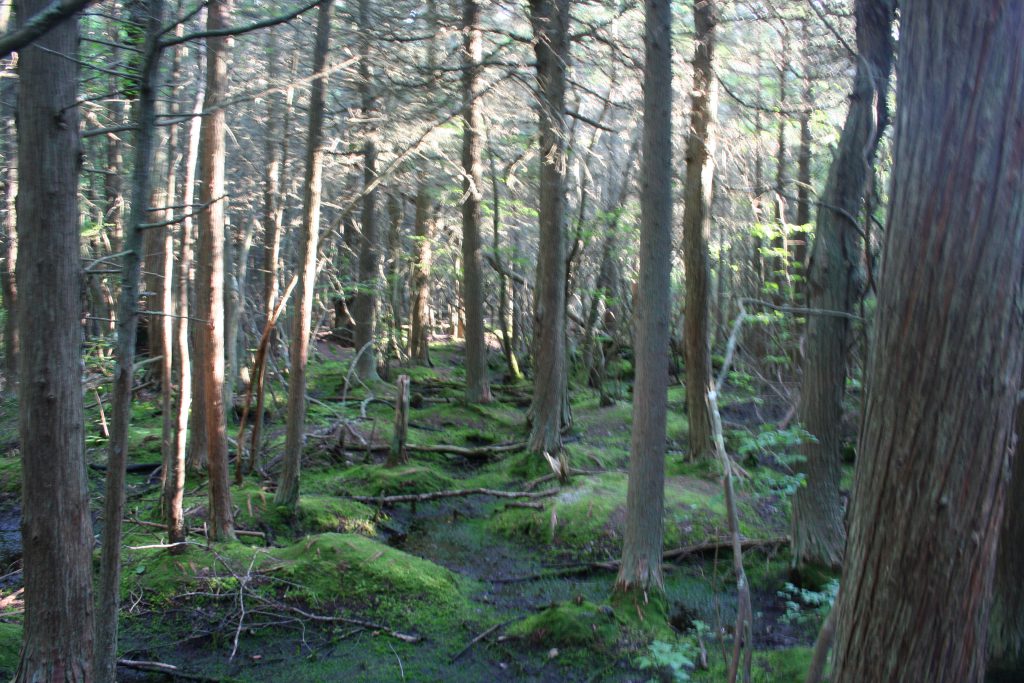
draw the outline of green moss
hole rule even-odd
[[[649,637],[658,638],[674,638],[674,634],[669,626],[668,601],[664,593],[656,590],[650,591],[630,590],[622,592],[615,591],[612,596],[611,603],[616,615],[620,621],[631,626],[635,630]]]
[[[422,464],[412,464],[391,469],[378,465],[361,465],[349,468],[335,479],[335,492],[344,495],[365,495],[374,496],[433,492],[456,487],[454,481],[438,467]]]
[[[620,629],[611,608],[584,601],[580,604],[564,603],[552,606],[511,625],[506,632],[510,636],[522,638],[539,647],[550,648],[583,648],[607,652],[612,650],[618,642]]]
[[[20,660],[20,650],[23,630],[20,625],[9,623],[0,623],[0,675],[6,679],[12,679]]]
[[[524,538],[541,545],[553,544],[580,552],[601,556],[620,553],[625,520],[627,477],[624,473],[615,473],[573,478],[573,487],[544,502],[544,510],[511,509],[500,512],[491,520],[491,530],[508,536]],[[671,478],[666,481],[664,544],[669,548],[719,537],[726,531],[725,510],[720,489],[712,482],[688,478]]]
[[[0,495],[7,496],[16,496],[20,493],[21,487],[22,463],[20,457],[6,457],[0,459]]]
[[[753,683],[803,683],[810,665],[813,650],[807,646],[787,649],[754,652],[751,678]],[[727,664],[719,659],[712,662],[709,671],[700,671],[692,673],[692,680],[710,683],[725,680],[727,673]]]
[[[373,536],[376,532],[375,511],[368,506],[354,501],[328,496],[305,495],[300,498],[297,513],[299,522],[303,530],[313,533],[338,531],[363,534]]]
[[[263,571],[288,580],[287,596],[315,604],[339,602],[361,611],[404,623],[426,631],[451,630],[456,622],[469,616],[471,609],[467,596],[475,587],[473,583],[436,564],[355,534],[328,533],[309,537],[293,545],[271,551],[268,563],[262,565]]]

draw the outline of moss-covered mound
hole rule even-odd
[[[627,476],[623,473],[606,473],[598,476],[576,477],[571,487],[545,502],[542,510],[510,509],[497,513],[491,522],[491,530],[539,545],[553,545],[579,553],[603,556],[620,553],[626,513]],[[727,532],[727,523],[721,490],[716,482],[698,478],[682,476],[667,478],[665,490],[665,518],[664,541],[666,549],[723,537]],[[744,527],[744,533],[757,533],[760,529],[752,525]]]
[[[619,640],[620,628],[611,608],[584,601],[579,604],[571,603],[564,603],[551,606],[540,612],[529,616],[511,625],[505,633],[510,636],[524,638],[537,647],[549,648],[585,648],[602,652],[608,652],[614,649]]]
[[[347,469],[335,479],[334,492],[339,495],[354,495],[375,496],[434,492],[456,487],[454,480],[439,468],[424,464],[411,464],[405,466],[390,468],[379,465],[359,465]]]

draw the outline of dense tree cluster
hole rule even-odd
[[[274,504],[293,517],[301,500],[310,360],[320,339],[345,350],[350,370],[339,384],[398,391],[390,467],[405,461],[410,388],[405,369],[432,365],[431,343],[444,338],[462,343],[465,404],[490,405],[501,386],[522,386],[527,407],[519,449],[565,487],[578,467],[564,446],[574,429],[573,392],[595,391],[601,407],[631,400],[633,416],[624,538],[611,605],[643,620],[667,620],[662,567],[666,460],[709,467],[723,488],[739,605],[729,653],[728,678],[749,677],[753,618],[736,481],[747,475],[723,413],[723,392],[745,386],[758,394],[756,420],[799,440],[798,457],[769,464],[793,480],[790,546],[793,582],[835,571],[842,587],[815,656],[819,666],[834,637],[831,681],[982,681],[987,663],[1012,670],[1022,661],[1021,486],[1015,442],[1024,356],[1024,138],[1019,118],[1024,108],[1024,12],[1010,0],[852,0],[645,0],[640,4],[599,0],[321,0],[313,2],[114,0],[93,5],[26,0],[0,16],[4,243],[0,252],[5,388],[17,392],[23,467],[24,643],[17,680],[115,680],[126,477],[137,368],[161,397],[160,511],[170,553],[188,543],[183,497],[189,471],[206,476],[205,531],[211,543],[237,540],[232,487],[259,476],[272,482]],[[93,577],[93,527],[84,453],[82,349],[114,361],[98,577]],[[685,386],[686,448],[669,453],[667,395],[672,382]],[[263,427],[274,386],[287,387],[284,446],[274,453]],[[844,459],[856,452],[850,502],[843,492]]]

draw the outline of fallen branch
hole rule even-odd
[[[166,531],[168,527],[164,524],[156,523],[133,518],[124,521],[140,526],[159,529]],[[238,535],[265,538],[265,532],[235,529],[235,534]],[[190,528],[186,530],[188,535],[197,534],[201,533],[205,536],[205,529],[194,528]]]
[[[510,619],[492,626],[475,637],[461,650],[451,658],[450,662],[453,663],[472,648],[477,643],[495,631],[515,621],[515,619]]]
[[[535,492],[513,492],[482,488],[473,489],[454,490],[417,494],[409,494],[390,496],[348,496],[349,499],[359,502],[378,505],[404,503],[416,503],[442,499],[482,495],[501,498],[523,498],[534,499],[550,497],[560,492],[558,488]]]
[[[525,442],[514,442],[516,443],[500,444],[491,446],[475,447],[465,447],[445,444],[427,445],[406,444],[407,451],[416,452],[437,453],[457,455],[465,457],[489,457],[501,454],[523,450],[527,447]]]
[[[420,636],[397,631],[381,624],[359,619],[334,615],[320,615],[307,612],[296,607],[276,603],[276,607],[290,611],[306,619],[319,622],[332,623],[345,623],[385,633],[390,636],[408,643],[416,643],[423,639]]]
[[[148,661],[121,659],[117,661],[117,665],[124,668],[135,670],[162,673],[169,676],[181,679],[201,681],[219,681],[223,679],[194,674],[185,672],[177,666],[165,663],[153,661]]]
[[[564,576],[590,573],[596,571],[618,571],[621,562],[617,560],[608,560],[585,563],[563,567],[553,568],[547,571],[518,577],[491,579],[492,583],[502,584],[526,582]],[[703,542],[668,550],[663,553],[663,561],[677,561],[693,555],[735,549],[734,542],[731,538],[726,540]],[[744,539],[739,542],[743,549],[752,549],[785,545],[791,541],[787,536],[767,539]]]

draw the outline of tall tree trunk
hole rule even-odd
[[[377,356],[374,346],[376,322],[377,288],[379,257],[379,240],[376,213],[376,164],[377,152],[375,131],[367,130],[363,147],[364,167],[364,191],[361,220],[361,238],[358,269],[359,275],[359,288],[353,307],[353,316],[356,322],[355,337],[355,349],[359,355],[356,365],[356,373],[363,381],[377,378]],[[358,0],[358,18],[360,29],[360,81],[359,86],[363,116],[367,119],[372,118],[376,105],[372,89],[370,59],[370,0]]]
[[[697,0],[694,4],[696,38],[690,132],[687,139],[686,166],[686,190],[684,217],[684,253],[686,273],[685,329],[684,334],[690,458],[700,460],[713,453],[711,414],[706,393],[711,381],[710,334],[709,326],[710,298],[709,293],[710,269],[709,246],[713,192],[714,156],[716,141],[718,84],[714,72],[715,28],[716,20],[713,0]]]
[[[799,487],[793,499],[793,561],[798,567],[808,563],[839,569],[845,544],[844,513],[840,490],[841,467],[840,434],[847,369],[847,353],[850,325],[849,319],[861,280],[859,229],[852,221],[860,212],[862,199],[879,140],[888,123],[887,97],[894,47],[891,35],[894,3],[859,0],[856,6],[858,48],[860,52],[849,109],[819,210],[809,276],[808,301],[809,308],[835,311],[835,315],[810,315],[807,324],[804,373],[798,410],[799,422],[815,437],[800,448],[806,460],[797,467],[805,476],[806,486]]]
[[[623,555],[614,590],[620,598],[631,601],[630,610],[642,613],[650,608],[665,610],[664,599],[648,600],[651,593],[664,594],[662,569],[663,535],[664,463],[666,444],[669,326],[671,316],[672,204],[671,83],[671,0],[645,0],[645,43],[643,146],[642,156],[640,262],[638,296],[635,306],[635,350],[636,368],[631,449]]]
[[[195,362],[189,363],[193,393],[188,412],[188,422],[187,464],[190,469],[198,470],[206,468],[208,449],[206,426],[205,396],[202,389],[203,371],[200,361],[202,340],[201,327],[197,322],[190,321],[189,328],[190,342]],[[182,202],[186,211],[195,210],[194,201],[202,118],[200,114],[205,106],[205,82],[201,82],[200,90],[196,95],[189,131],[189,142],[186,160]],[[193,259],[190,273],[185,273],[190,284],[183,292],[191,301],[190,310],[198,311],[198,297],[195,289],[197,282],[197,268]],[[183,233],[189,235],[190,244],[194,248],[198,242],[193,218],[187,213],[182,225]]]
[[[109,442],[105,490],[99,595],[97,600],[95,674],[98,681],[116,682],[116,671],[120,585],[121,532],[125,501],[125,480],[129,434],[132,413],[133,375],[136,336],[140,319],[139,303],[143,238],[150,195],[154,145],[156,134],[156,92],[158,85],[160,49],[157,44],[162,26],[164,7],[163,0],[148,0],[145,4],[136,7],[131,19],[146,26],[146,43],[144,47],[144,59],[138,79],[138,102],[129,227],[123,243],[122,277],[117,316],[116,368],[114,377],[112,426]]]
[[[388,200],[387,204],[389,219],[388,242],[388,264],[387,277],[389,296],[389,305],[391,313],[391,323],[389,333],[389,344],[395,358],[400,358],[403,346],[402,337],[403,318],[402,307],[404,297],[403,292],[402,264],[403,258],[401,233],[404,220],[404,198],[397,190],[388,194]]]
[[[283,92],[273,92],[268,95],[268,104],[265,145],[265,170],[263,202],[264,246],[263,252],[264,272],[264,297],[265,317],[269,317],[277,302],[279,287],[278,263],[280,258],[280,247],[283,213],[283,203],[280,196],[284,134],[282,124],[285,105]],[[269,31],[267,48],[268,60],[267,72],[268,82],[273,83],[279,78],[280,56],[276,30],[272,27]]]
[[[17,310],[18,294],[15,271],[18,249],[16,200],[18,192],[18,169],[15,116],[14,107],[4,108],[6,121],[5,130],[5,157],[7,168],[7,174],[4,181],[4,235],[0,281],[2,288],[3,303],[6,314],[3,328],[5,391],[12,391],[17,383],[20,340],[17,323]],[[5,79],[3,101],[17,102],[16,79]]]
[[[288,409],[286,439],[282,470],[275,498],[275,503],[294,509],[299,497],[299,476],[304,435],[306,372],[311,323],[313,296],[315,285],[321,198],[323,153],[322,146],[325,92],[327,85],[327,75],[321,75],[313,80],[311,89],[304,189],[303,238],[301,242],[296,312],[293,319],[290,359]],[[313,64],[313,74],[322,74],[325,68],[328,51],[332,0],[323,0],[319,6]]]
[[[202,120],[200,135],[200,178],[199,251],[197,277],[198,326],[201,343],[197,346],[196,363],[200,375],[199,392],[203,397],[209,481],[208,522],[210,537],[217,540],[234,539],[232,507],[230,494],[227,461],[228,456],[225,409],[223,391],[225,379],[224,296],[224,266],[225,207],[224,186],[225,160],[225,112],[220,103],[227,95],[229,38],[210,36],[207,40],[206,113]],[[214,31],[228,26],[232,0],[209,0],[207,30]]]
[[[568,25],[570,20],[570,0],[530,0],[530,19],[535,41],[536,70],[540,96],[540,122],[539,238],[536,284],[534,390],[530,411],[532,423],[528,446],[531,453],[557,455],[561,449],[561,431],[567,394],[566,342],[565,337],[565,284],[566,278],[565,207],[565,105],[566,75],[569,59]]]
[[[1024,358],[1024,187],[1024,128],[1019,124],[1024,105],[1024,55],[1018,44],[1024,32],[1024,12],[1017,2],[953,3],[906,0],[900,4],[897,110],[892,191],[874,344],[867,369],[867,387],[837,625],[833,682],[902,681],[980,683],[984,676],[989,599],[1006,494],[1012,433]]]
[[[409,350],[412,361],[423,365],[430,365],[429,348],[429,308],[434,222],[432,214],[432,200],[430,190],[427,184],[421,181],[417,189],[415,205],[415,253],[412,269],[411,287],[412,293]]]
[[[19,189],[17,200],[18,260],[16,271],[21,304],[18,308],[18,327],[24,338],[33,341],[22,349],[18,400],[20,445],[22,456],[22,530],[25,613],[21,658],[15,678],[16,682],[93,680],[94,627],[92,589],[92,525],[83,452],[84,429],[81,381],[81,305],[82,275],[77,199],[80,144],[77,106],[78,66],[66,56],[78,53],[78,18],[71,18],[53,29],[20,54],[18,107]],[[47,6],[49,0],[22,0],[17,11],[20,25]]]
[[[462,229],[463,298],[465,303],[466,337],[465,344],[466,398],[469,403],[487,403],[492,400],[489,386],[484,319],[484,290],[480,229],[483,191],[482,150],[483,121],[479,103],[481,84],[482,36],[480,26],[480,3],[476,0],[463,0],[463,128],[462,151],[463,184]]]

